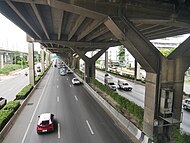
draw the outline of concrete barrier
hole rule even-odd
[[[121,114],[114,108],[93,89],[84,81],[83,80],[83,85],[94,99],[99,103],[101,107],[102,107],[110,113],[111,113],[112,116],[118,121],[135,137],[136,137],[137,140],[141,143],[153,143],[153,141],[140,130],[131,122]],[[75,75],[76,77],[80,78],[79,76]]]

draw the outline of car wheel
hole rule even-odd
[[[183,109],[187,109],[187,106],[185,105],[183,105]]]

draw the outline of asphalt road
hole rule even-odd
[[[21,91],[20,90],[24,87],[29,84],[29,80],[28,76],[26,76],[24,75],[24,71],[18,74],[19,75],[12,76],[8,79],[4,80],[0,82],[0,97],[4,97],[5,98],[9,101],[11,101],[15,99],[17,93]]]
[[[51,68],[40,84],[38,85],[37,89],[33,92],[33,96],[29,99],[28,103],[20,114],[18,118],[10,131],[4,140],[3,143],[62,143],[130,143],[132,142],[126,134],[118,128],[116,124],[110,117],[89,94],[83,87],[82,85],[77,86],[73,86],[71,82],[73,75],[60,76],[57,68]],[[47,134],[38,135],[36,132],[37,116],[45,112],[50,112],[54,114],[57,122],[57,127],[55,132]]]
[[[144,102],[145,90],[145,86],[137,84],[133,82],[128,81],[131,86],[132,84],[133,89],[132,92],[128,92],[121,90],[117,90],[117,91],[120,95],[125,97],[131,101],[135,103],[143,108],[144,108]],[[183,110],[182,108],[182,116],[183,114],[182,123],[180,125],[181,128],[186,132],[190,133],[190,121],[189,123],[190,116],[190,112],[186,110]],[[98,80],[103,83],[104,83],[104,78],[105,72],[100,71],[96,70],[96,76],[97,80]],[[116,77],[112,75],[113,79],[115,83],[116,85],[119,78]],[[188,85],[185,86],[188,87]]]
[[[15,73],[15,75],[11,76],[7,76],[5,80],[1,80],[0,83],[0,97],[2,97],[6,98],[8,102],[14,100],[16,96],[16,94],[20,92],[25,86],[29,84],[29,76],[27,76],[25,75],[26,71],[28,74],[28,68],[26,69],[22,69],[24,70],[17,72],[19,73]],[[37,75],[41,72],[37,72],[37,66],[41,66],[39,62],[38,64],[35,65],[35,71]]]

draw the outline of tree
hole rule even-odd
[[[123,45],[122,44],[119,48],[119,52],[117,56],[118,56],[120,64],[121,62],[122,64],[125,60],[125,49]]]
[[[159,51],[166,57],[172,53],[175,49],[176,48],[166,48],[168,49],[164,48],[160,48]]]

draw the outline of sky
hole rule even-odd
[[[26,40],[26,33],[9,20],[0,13],[0,49],[5,49],[13,51],[17,51],[26,52],[28,53],[28,44]],[[34,49],[38,51],[40,46],[38,45],[40,44],[35,44]]]

